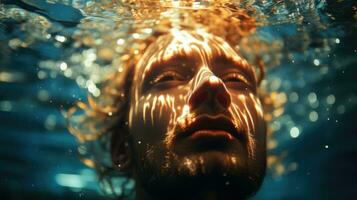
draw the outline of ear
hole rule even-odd
[[[113,167],[118,170],[118,171],[127,173],[130,172],[131,160],[132,162],[131,155],[130,151],[131,152],[129,148],[128,135],[127,131],[123,130],[124,129],[119,129],[119,131],[117,131],[112,134],[111,141],[111,158],[113,163]]]

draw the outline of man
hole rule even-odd
[[[135,181],[136,199],[244,199],[255,193],[261,184],[264,176],[266,165],[266,127],[260,102],[258,97],[257,90],[259,79],[253,67],[244,59],[226,42],[221,38],[202,31],[186,31],[173,29],[170,33],[161,36],[147,47],[144,53],[128,75],[130,86],[126,85],[126,91],[123,95],[127,102],[121,111],[122,118],[120,131],[114,131],[111,140],[111,154],[113,163],[118,171],[128,172]]]

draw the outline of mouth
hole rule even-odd
[[[241,142],[244,137],[243,131],[237,131],[239,130],[229,118],[223,115],[213,116],[203,115],[195,118],[190,124],[185,127],[181,128],[180,131],[177,131],[176,146],[181,150],[188,151],[192,150],[197,151],[217,150],[221,151],[233,148],[236,144]]]
[[[212,137],[219,136],[223,136],[223,135],[227,137],[227,139],[231,139],[238,138],[241,134],[238,132],[236,127],[232,121],[228,118],[222,115],[210,117],[212,116],[203,115],[202,116],[196,117],[191,124],[184,128],[184,130],[182,133],[181,137],[187,137],[194,138],[205,135],[212,136]]]

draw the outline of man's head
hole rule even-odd
[[[258,80],[255,70],[226,42],[222,38],[203,32],[173,31],[168,34],[161,36],[148,47],[133,70],[132,88],[129,92],[129,102],[127,118],[128,124],[124,129],[128,137],[118,137],[119,131],[113,135],[111,152],[114,164],[119,167],[130,160],[130,168],[137,185],[137,189],[150,196],[157,198],[163,197],[168,195],[172,197],[204,196],[212,194],[230,197],[237,199],[246,197],[257,191],[263,179],[266,165],[266,128],[261,105],[257,94]],[[119,139],[124,141],[115,141]]]

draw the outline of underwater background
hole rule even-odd
[[[100,29],[107,31],[107,27],[119,28],[118,38],[126,29],[125,23],[118,26],[113,25],[113,21],[117,20],[115,13],[121,13],[125,19],[126,13],[120,10],[120,1],[68,0],[0,0],[0,194],[1,199],[109,199],[100,189],[95,171],[78,160],[76,139],[67,130],[64,112],[73,106],[77,101],[86,99],[88,92],[95,96],[100,92],[96,86],[101,80],[92,74],[111,73],[109,60],[117,54],[107,48],[112,38],[106,39]],[[271,129],[274,133],[273,138],[268,143],[271,166],[268,170],[263,186],[253,199],[352,199],[356,195],[357,161],[357,32],[357,5],[355,0],[286,0],[247,0],[239,2],[259,11],[260,15],[264,15],[264,22],[257,30],[257,35],[267,42],[275,41],[270,48],[277,49],[279,61],[273,63],[274,67],[268,68],[264,87],[274,95],[279,105],[272,115]],[[120,45],[127,40],[115,38],[116,45]],[[207,1],[194,1],[199,5]]]

